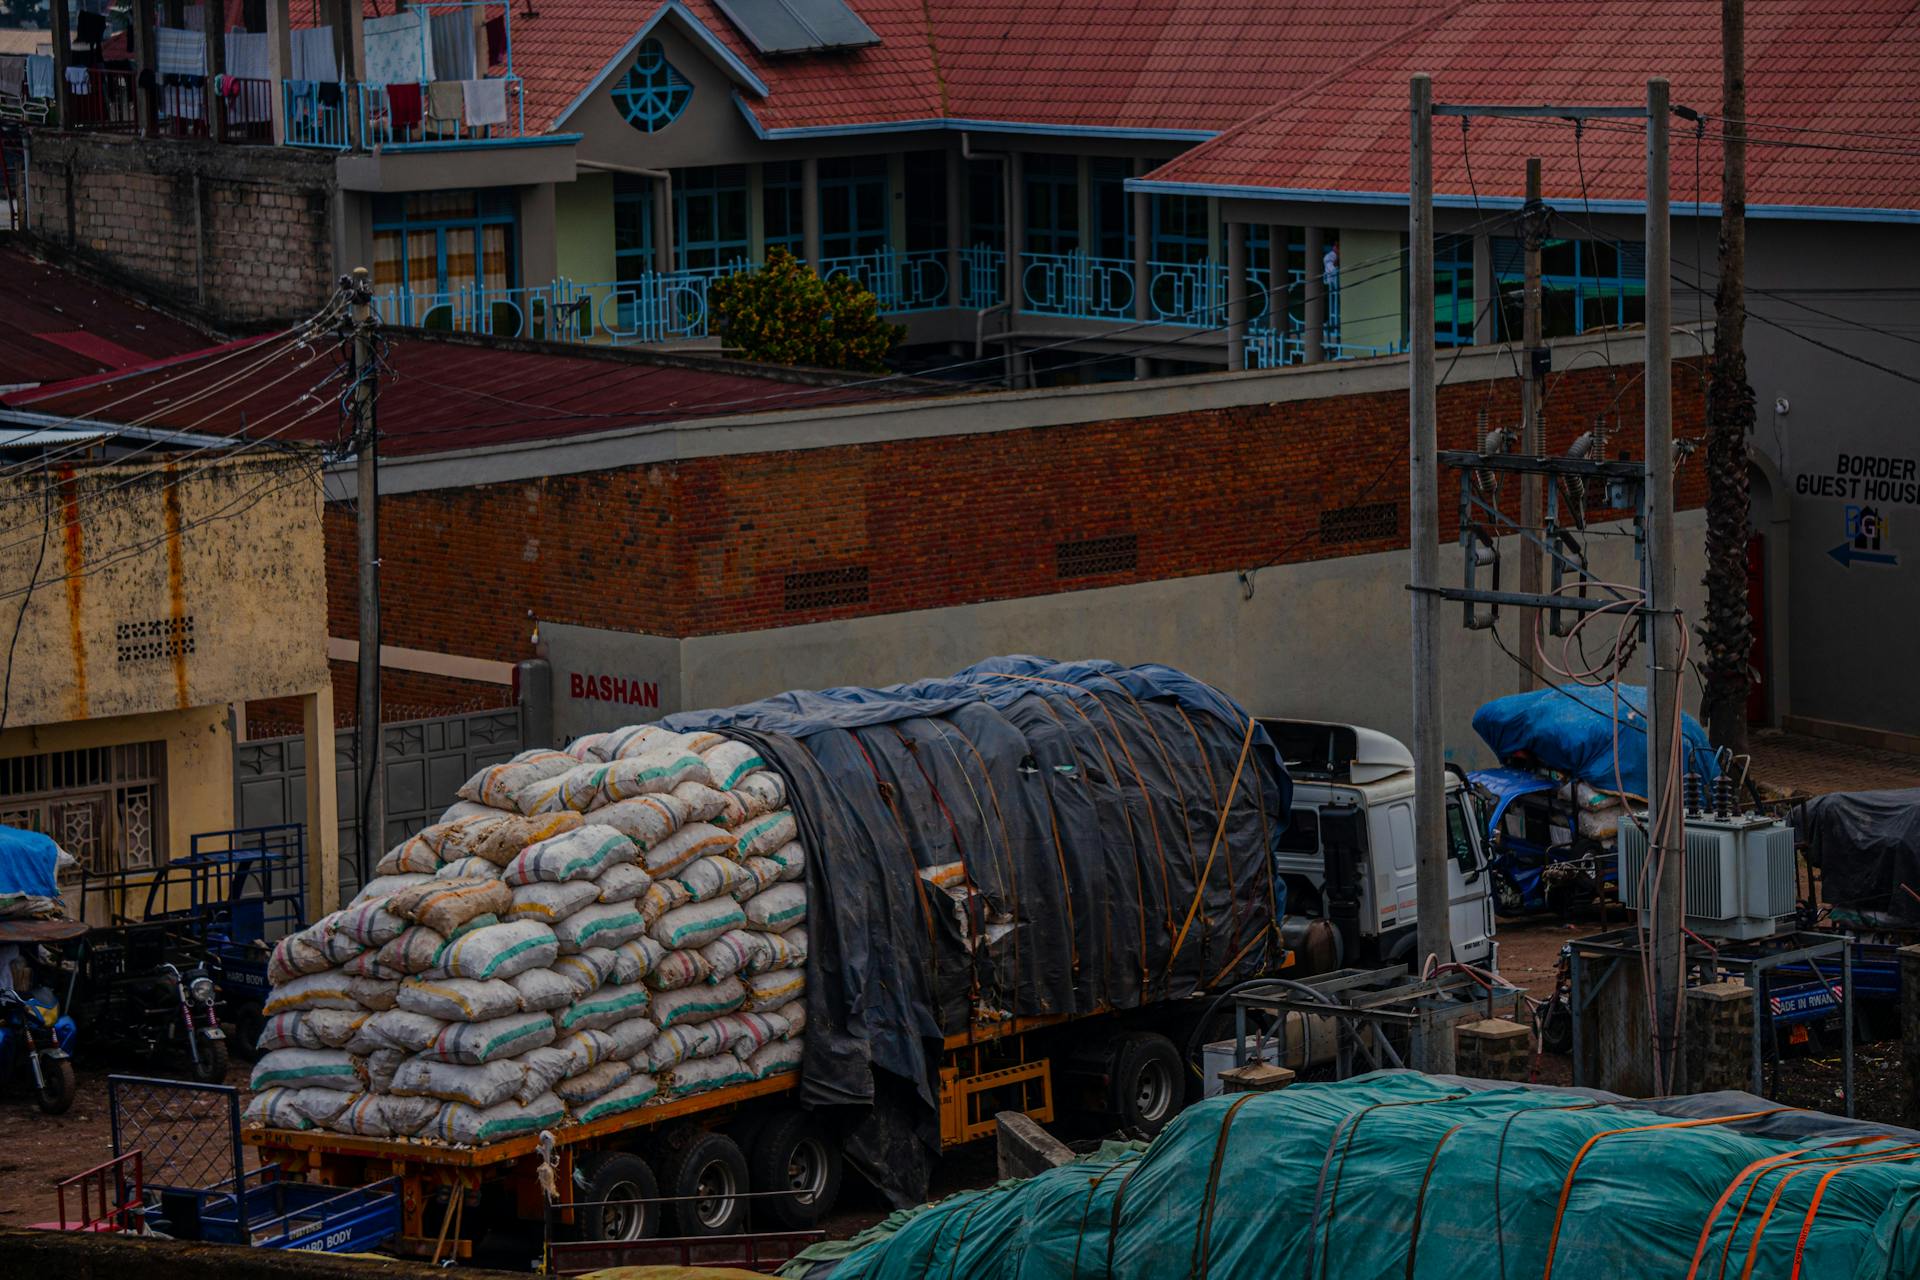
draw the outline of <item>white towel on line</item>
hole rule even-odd
[[[473,126],[505,125],[507,121],[506,86],[504,79],[482,79],[462,81],[466,124]]]

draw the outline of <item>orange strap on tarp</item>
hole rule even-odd
[[[1759,1255],[1759,1245],[1773,1214],[1781,1200],[1788,1184],[1800,1175],[1818,1164],[1835,1163],[1846,1165],[1874,1159],[1869,1154],[1806,1162],[1784,1173],[1774,1191],[1769,1197],[1765,1207],[1750,1237],[1745,1263],[1741,1272],[1742,1280],[1751,1280]]]
[[[1805,1250],[1814,1220],[1829,1183],[1842,1172],[1868,1164],[1908,1162],[1920,1158],[1920,1152],[1903,1155],[1880,1155],[1847,1162],[1828,1171],[1817,1185],[1796,1241],[1790,1280],[1800,1280]]]
[[[1257,722],[1249,715],[1243,742],[1207,858],[1197,882],[1194,897],[1174,943],[1169,958],[1169,968],[1179,953],[1202,900],[1209,875],[1224,836],[1231,809],[1250,749]]]
[[[1881,1140],[1885,1134],[1851,1139],[1818,1148],[1806,1148],[1756,1160],[1746,1166],[1732,1179],[1707,1215],[1686,1280],[1696,1280],[1714,1226],[1720,1214],[1749,1176],[1754,1177],[1730,1226],[1718,1274],[1723,1276],[1730,1253],[1731,1243],[1752,1197],[1766,1173],[1781,1165],[1798,1161],[1803,1157],[1812,1156],[1816,1162],[1829,1158],[1825,1153],[1843,1148]]]
[[[1715,1126],[1763,1117],[1799,1109],[1788,1107],[1777,1107],[1759,1111],[1720,1117],[1710,1117],[1603,1131],[1588,1138],[1576,1154],[1563,1181],[1550,1235],[1543,1280],[1551,1280],[1557,1244],[1575,1176],[1581,1164],[1593,1148],[1605,1138],[1625,1134]]]

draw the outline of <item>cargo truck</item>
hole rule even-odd
[[[997,1112],[1017,1110],[1045,1123],[1066,1108],[1099,1113],[1108,1127],[1153,1135],[1203,1090],[1185,1049],[1205,1039],[1213,995],[1251,977],[1332,968],[1347,954],[1409,953],[1398,938],[1412,927],[1410,781],[1406,766],[1376,777],[1384,735],[1253,720],[1209,688],[1167,668],[994,659],[946,681],[817,695],[791,694],[748,707],[668,718],[671,729],[712,728],[752,743],[783,772],[806,841],[815,948],[809,954],[807,1056],[799,1071],[669,1101],[598,1121],[467,1149],[310,1130],[253,1129],[244,1136],[283,1176],[347,1188],[393,1177],[401,1191],[401,1252],[467,1256],[471,1242],[447,1226],[547,1217],[581,1240],[625,1241],[811,1228],[833,1208],[849,1158],[897,1204],[924,1198],[923,1156],[992,1135]],[[1479,823],[1455,821],[1468,945],[1458,958],[1492,961]],[[1315,790],[1293,787],[1270,732],[1326,763]],[[1308,859],[1287,818],[1318,831],[1317,860]],[[1294,891],[1326,915],[1287,914]],[[938,1025],[937,1036],[906,1030],[909,1015]],[[1471,803],[1450,779],[1450,805]]]

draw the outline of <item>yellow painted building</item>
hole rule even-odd
[[[324,910],[338,898],[331,683],[325,657],[326,611],[321,480],[316,456],[279,453],[209,454],[202,450],[170,460],[150,452],[134,464],[0,468],[0,748],[0,824],[43,830],[93,873],[138,872],[189,852],[192,834],[234,827],[233,741],[248,700],[301,698],[308,762],[309,910]]]

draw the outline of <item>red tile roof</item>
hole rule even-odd
[[[853,7],[881,39],[878,45],[851,51],[769,58],[756,54],[712,0],[683,0],[687,9],[769,87],[766,98],[746,97],[756,119],[768,130],[944,119],[1001,121],[1055,126],[1217,132],[1289,91],[1357,58],[1448,5],[1445,0],[1110,0],[852,0]],[[545,131],[661,6],[620,0],[574,0],[513,22],[514,67],[527,83],[528,128]]]
[[[852,385],[778,378],[717,361],[664,361],[625,352],[570,351],[408,335],[394,335],[386,358],[393,375],[381,387],[378,409],[383,453],[417,455],[721,416],[855,403],[903,394],[900,384]],[[2,406],[82,420],[123,423],[136,419],[167,430],[309,442],[337,441],[342,437],[335,350],[292,350],[286,342],[268,338],[220,347],[143,368],[0,396]]]
[[[1640,105],[1650,74],[1671,79],[1672,101],[1717,116],[1720,104],[1720,0],[1464,0],[1445,15],[1154,171],[1147,183],[1404,195],[1408,188],[1407,79],[1417,71],[1433,75],[1435,100],[1458,103]],[[1748,0],[1747,15],[1748,114],[1755,143],[1749,150],[1749,205],[1920,210],[1920,4],[1912,0]],[[1636,121],[1590,121],[1578,137],[1569,122],[1475,119],[1464,139],[1458,119],[1435,120],[1435,189],[1439,199],[1521,195],[1525,157],[1541,156],[1547,195],[1565,207],[1585,190],[1588,201],[1641,202],[1644,190],[1644,125]],[[1711,120],[1699,144],[1689,121],[1674,119],[1671,192],[1676,209],[1695,200],[1717,204],[1721,121]]]
[[[0,248],[0,323],[0,386],[19,386],[62,381],[149,362],[155,358],[204,348],[210,339],[204,331],[153,310],[137,300],[12,248]]]

